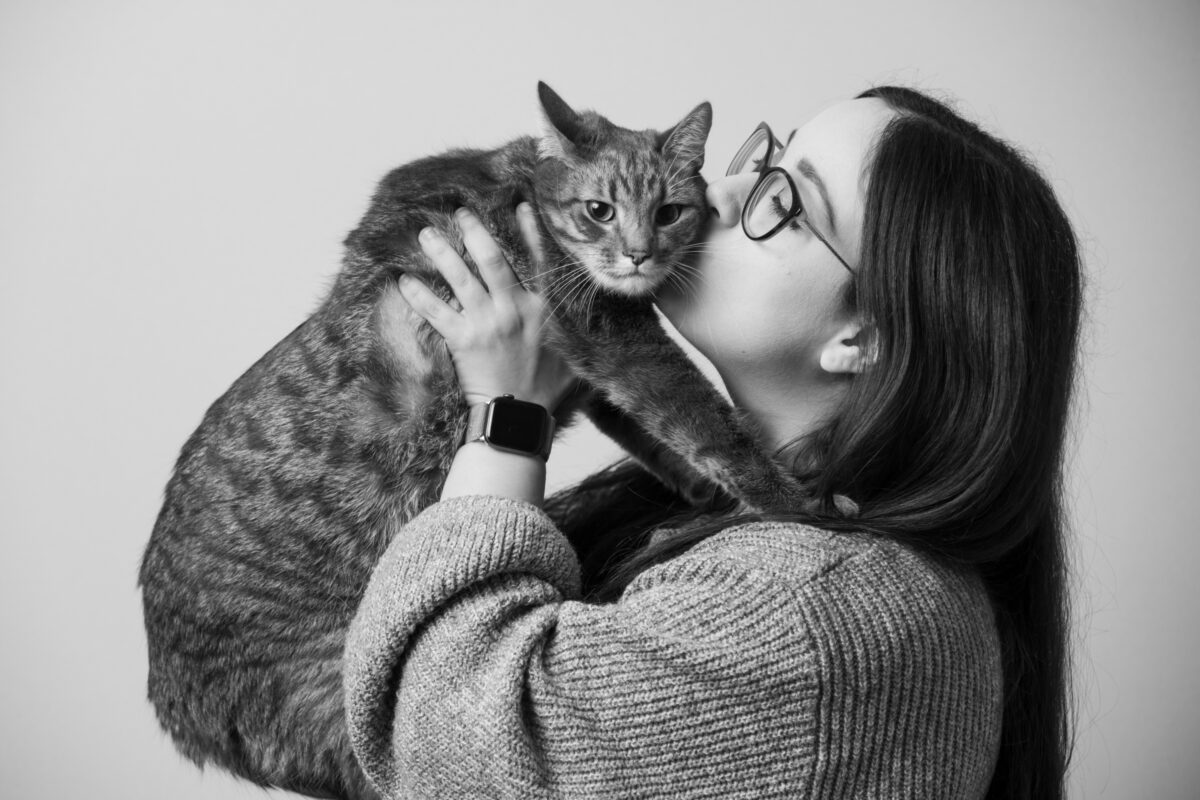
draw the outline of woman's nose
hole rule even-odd
[[[725,227],[731,227],[740,223],[741,211],[746,199],[758,179],[758,173],[740,173],[721,178],[709,184],[706,191],[706,199],[712,216],[716,218],[716,224]]]

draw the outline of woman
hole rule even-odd
[[[668,288],[659,299],[661,310],[717,367],[735,402],[760,426],[763,445],[787,457],[818,503],[788,519],[752,519],[710,510],[612,548],[622,563],[598,579],[613,602],[583,602],[577,554],[541,509],[545,461],[472,442],[462,446],[438,502],[401,531],[377,567],[345,651],[351,735],[364,769],[385,793],[401,797],[676,796],[767,797],[1061,797],[1069,744],[1060,480],[1080,309],[1080,268],[1071,228],[1045,181],[1015,151],[910,89],[881,88],[832,107],[801,128],[784,148],[763,128],[758,162],[741,152],[728,177],[711,184],[708,246],[685,286]],[[522,291],[481,226],[466,214],[463,233],[487,288],[436,238],[422,240],[464,307],[455,312],[415,280],[403,286],[404,298],[446,338],[465,392],[480,403],[506,393],[551,409],[571,380],[562,365],[540,347],[541,299]],[[649,502],[640,524],[666,515]]]

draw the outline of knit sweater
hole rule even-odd
[[[462,497],[434,504],[399,532],[375,570],[352,627],[345,655],[346,704],[352,741],[365,772],[385,796],[396,798],[983,798],[997,756],[1002,694],[999,640],[984,587],[976,573],[944,565],[891,541],[782,523],[757,523],[728,528],[672,560],[641,573],[614,604],[580,602],[578,561],[568,542],[540,508],[496,497]]]

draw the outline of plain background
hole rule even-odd
[[[1200,224],[1200,4],[1189,2],[965,3],[647,2],[534,3],[530,2],[32,2],[0,2],[0,531],[0,796],[15,798],[247,798],[262,791],[217,772],[201,773],[174,752],[144,699],[145,647],[135,575],[174,457],[208,404],[244,369],[312,310],[339,265],[340,241],[362,214],[375,182],[393,165],[454,145],[491,145],[535,128],[535,82],[545,78],[577,107],[594,107],[632,128],[669,126],[702,98],[716,107],[707,174],[714,178],[747,132],[763,118],[785,130],[875,82],[904,82],[957,98],[964,112],[1023,147],[1047,172],[1079,229],[1090,277],[1085,363],[1071,471],[1080,724],[1072,784],[1074,798],[1186,798],[1200,782],[1200,700],[1194,667],[1200,652],[1196,483],[1200,269],[1193,244]],[[559,486],[613,456],[612,446],[581,432],[557,445],[552,480]]]

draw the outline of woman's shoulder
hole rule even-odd
[[[764,521],[740,524],[721,531],[697,545],[689,554],[696,558],[711,559],[772,575],[776,579],[799,588],[835,573],[843,579],[854,573],[922,578],[927,581],[956,583],[964,580],[982,587],[974,569],[939,559],[899,540],[872,533],[851,531],[832,531],[801,523],[782,521]]]
[[[981,776],[979,786],[985,785],[998,744],[1003,693],[1000,642],[987,588],[975,567],[945,562],[901,542],[874,534],[833,532],[795,523],[763,522],[731,527],[707,539],[682,557],[708,563],[713,571],[755,576],[760,595],[738,598],[741,603],[774,605],[782,611],[773,618],[810,652],[816,681],[831,717],[855,730],[865,730],[885,719],[910,728],[897,742],[882,734],[842,740],[841,762],[886,763],[897,754],[889,748],[917,744],[942,758],[971,761],[959,777],[970,784],[969,775]],[[964,784],[957,796],[972,796]],[[774,593],[774,604],[764,595]]]
[[[1000,644],[986,587],[975,569],[942,562],[898,541],[864,533],[833,532],[795,523],[762,522],[726,528],[671,561],[643,574],[648,588],[661,590],[659,616],[669,619],[681,602],[697,607],[692,616],[711,620],[711,638],[729,637],[743,659],[753,660],[762,674],[793,674],[796,692],[811,692],[814,705],[801,715],[798,726],[816,726],[817,763],[826,764],[828,774],[857,775],[855,779],[888,781],[889,765],[913,762],[914,752],[930,767],[913,774],[916,796],[981,796],[997,752],[1003,694]]]
[[[756,522],[729,527],[705,540],[676,560],[682,570],[707,570],[736,575],[767,590],[789,595],[808,628],[819,627],[829,634],[836,627],[848,635],[907,637],[915,632],[941,639],[954,632],[952,638],[992,643],[995,639],[995,625],[987,590],[976,568],[944,561],[897,540],[863,532],[835,532],[793,522]]]

